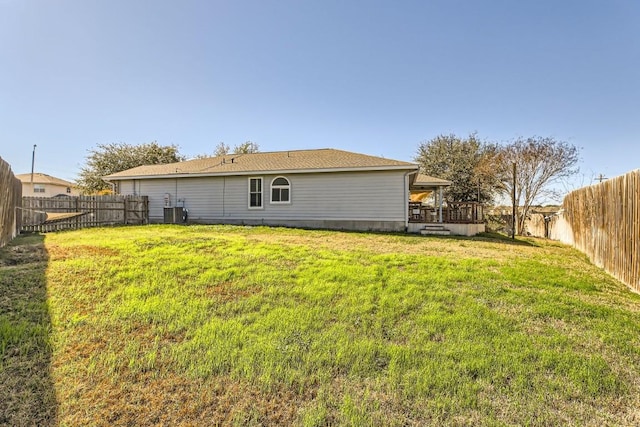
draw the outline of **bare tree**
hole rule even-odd
[[[213,154],[213,157],[218,157],[223,156],[229,154],[230,150],[230,147],[226,144],[224,142],[220,142],[216,147]]]
[[[260,151],[259,146],[258,144],[250,141],[247,141],[243,143],[235,146],[234,147],[232,151],[233,154],[245,154],[256,153]]]
[[[250,141],[243,142],[245,143],[235,145],[232,150],[229,145],[228,145],[223,142],[219,142],[214,151],[213,154],[198,154],[193,158],[200,159],[212,157],[218,157],[225,156],[231,154],[243,154],[256,153],[260,151],[258,144]]]
[[[525,221],[534,202],[541,198],[548,197],[558,198],[559,194],[551,185],[558,183],[563,179],[569,177],[578,172],[579,151],[577,147],[563,141],[558,141],[550,137],[537,137],[517,138],[501,148],[495,159],[495,164],[502,177],[500,188],[518,208],[517,233],[523,235]],[[515,201],[513,197],[513,185],[514,181],[516,185]],[[513,171],[513,164],[516,164],[516,175],[514,180]]]
[[[212,154],[205,153],[196,155],[192,158],[198,159],[202,159],[214,157],[218,157],[227,155],[230,151],[230,147],[226,144],[223,142],[219,142],[216,146]]]

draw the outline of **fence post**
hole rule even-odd
[[[80,212],[79,209],[79,202],[77,197],[74,197],[75,207],[75,211],[76,213]],[[74,222],[75,228],[75,229],[79,229],[79,221],[80,221],[79,217],[76,217]]]
[[[512,209],[512,239],[515,239],[516,229],[518,222],[519,222],[516,217],[517,202],[516,199],[516,164],[514,161],[513,166],[513,173],[512,194],[512,198],[513,202]]]
[[[123,209],[124,213],[123,218],[123,224],[126,225],[128,224],[128,213],[127,208],[128,200],[128,196],[125,196],[125,197],[123,201]]]

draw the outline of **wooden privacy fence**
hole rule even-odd
[[[48,198],[40,197],[22,197],[22,231],[29,231],[48,232],[99,226],[138,224],[148,224],[148,196],[129,196],[107,195],[103,196],[55,197]]]
[[[22,191],[22,186],[21,181],[16,178],[12,172],[10,165],[0,157],[0,248],[18,235],[20,228],[20,215],[16,213],[21,203]]]
[[[571,192],[564,199],[562,216],[570,228],[571,234],[566,240],[588,255],[594,264],[601,267],[636,291],[640,291],[640,170],[636,170],[625,175]]]

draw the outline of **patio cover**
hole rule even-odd
[[[423,202],[433,195],[434,197],[434,207],[437,207],[439,212],[439,222],[442,222],[443,188],[452,185],[451,181],[446,180],[418,173],[414,177],[413,181],[410,185],[410,202]]]

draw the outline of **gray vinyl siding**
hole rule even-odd
[[[233,220],[275,220],[279,221],[312,220],[391,221],[404,222],[408,195],[405,185],[405,171],[370,171],[372,172],[306,173],[281,175],[275,174],[259,174],[248,176],[208,177],[168,179],[155,179],[139,180],[135,187],[135,193],[149,196],[150,221],[159,221],[163,220],[164,197],[166,192],[170,194],[171,205],[175,205],[177,201],[182,201],[189,212],[189,221],[210,222]],[[271,204],[271,181],[282,175],[290,181],[290,204]],[[250,177],[263,177],[263,209],[248,209],[248,189]],[[134,186],[132,181],[121,181],[120,194],[133,194]]]
[[[407,196],[404,192],[404,172],[386,171],[384,172],[334,173],[295,175],[284,176],[291,182],[290,196],[292,204],[270,204],[270,195],[271,182],[276,176],[265,176],[265,218],[308,219],[363,220],[402,220],[404,216],[404,207]]]
[[[117,185],[118,185],[118,193],[124,195],[134,195],[134,191],[133,180],[128,180],[130,181],[119,181]]]
[[[129,180],[127,181],[120,181],[118,185],[119,185],[119,194],[134,195],[145,195],[140,192],[141,189],[142,181],[138,180]]]

